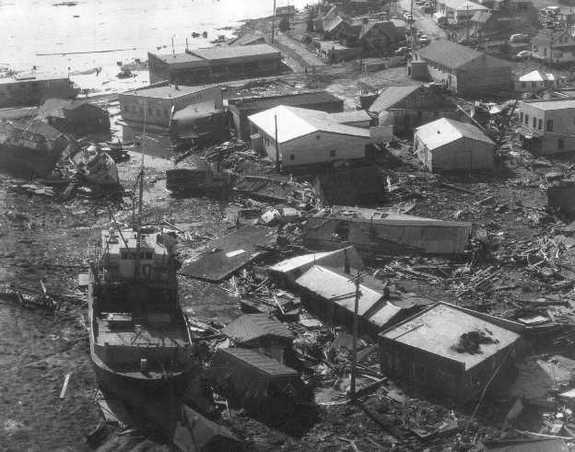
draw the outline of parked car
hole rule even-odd
[[[532,56],[532,52],[527,50],[522,50],[515,55],[515,59],[521,60],[522,59],[526,59]]]
[[[419,36],[418,41],[418,43],[422,45],[426,45],[430,43],[431,41],[431,39],[427,36],[423,34],[424,35]]]
[[[513,43],[526,42],[529,40],[529,35],[522,33],[515,33],[517,34],[512,34],[509,39],[509,42]]]

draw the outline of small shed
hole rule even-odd
[[[238,346],[246,348],[256,349],[261,353],[275,359],[281,363],[285,363],[286,356],[291,348],[292,343],[294,336],[293,332],[284,324],[266,314],[247,314],[239,317],[226,326],[223,330],[223,334],[230,338]]]
[[[245,348],[229,348],[227,349],[220,349],[215,353],[211,367],[207,373],[209,379],[218,393],[230,399],[233,405],[240,406],[253,413],[268,419],[289,415],[298,403],[306,400],[308,395],[305,387],[297,372],[273,359],[253,350]]]
[[[548,89],[554,89],[558,87],[558,81],[553,73],[547,73],[539,70],[535,70],[518,77],[515,83],[515,90],[519,92],[536,92]]]
[[[495,143],[476,126],[446,118],[441,118],[417,128],[414,135],[414,148],[418,158],[429,171],[468,171],[492,169],[495,167]]]
[[[407,384],[462,403],[478,397],[491,379],[490,388],[495,388],[502,383],[510,383],[514,360],[519,352],[520,336],[522,329],[520,324],[441,302],[380,333],[379,338],[381,366],[386,375],[390,375]]]

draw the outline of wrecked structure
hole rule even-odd
[[[63,75],[43,75],[34,73],[32,74],[21,74],[17,75],[13,78],[0,78],[0,108],[20,106],[26,106],[39,105],[47,99],[54,98],[67,99],[74,98],[80,91],[68,77]]]
[[[318,199],[325,205],[343,204],[344,205],[375,205],[381,202],[385,197],[385,181],[380,169],[375,166],[360,166],[356,167],[343,167],[330,169],[326,171],[321,172],[314,177],[313,186],[314,191]]]
[[[255,132],[252,136],[252,144],[255,150],[264,151],[272,161],[280,162],[283,168],[330,163],[337,160],[360,160],[366,158],[366,147],[370,144],[371,140],[369,131],[361,128],[344,125],[336,121],[324,112],[300,108],[284,106],[279,106],[250,116],[249,119]]]
[[[414,150],[418,158],[429,171],[466,171],[487,170],[495,168],[495,143],[477,127],[473,125],[445,118],[441,118],[417,128],[414,135]]]
[[[411,133],[414,128],[439,117],[458,119],[459,115],[456,104],[446,96],[438,86],[413,85],[409,86],[395,86],[389,87],[382,91],[368,109],[371,112],[378,115],[380,125],[388,124],[392,126],[394,135],[405,135]]]
[[[148,52],[150,79],[151,84],[164,81],[186,85],[196,85],[252,77],[259,77],[279,74],[282,70],[281,53],[276,49],[268,44],[256,44],[245,46],[224,46],[190,50],[183,53],[159,55]]]
[[[79,136],[89,134],[108,133],[110,129],[110,121],[108,111],[86,100],[56,99],[47,99],[39,109],[37,114],[37,118],[43,120],[48,124],[63,133],[71,133]]]
[[[379,335],[381,365],[383,370],[408,384],[461,403],[474,399],[480,395],[489,382],[492,389],[497,387],[498,381],[508,382],[513,362],[520,351],[520,335],[517,324],[494,318],[490,321],[485,315],[479,316],[472,311],[463,309],[446,303],[439,303],[424,311],[386,330]]]
[[[325,209],[309,218],[304,228],[304,244],[312,249],[333,249],[347,243],[352,244],[366,260],[385,255],[417,253],[428,254],[459,254],[464,253],[472,232],[472,223],[447,221],[400,214],[388,213],[372,209],[363,209],[348,207],[337,207],[332,209]]]

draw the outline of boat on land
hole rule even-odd
[[[143,172],[139,174],[140,185],[140,204],[138,218],[132,228],[117,227],[102,231],[95,261],[91,264],[88,291],[90,342],[90,352],[99,385],[104,390],[122,397],[126,391],[143,390],[145,394],[152,394],[157,391],[168,390],[172,395],[184,392],[195,365],[191,357],[191,338],[187,320],[179,304],[175,252],[176,237],[171,233],[158,226],[144,226],[140,224],[143,183]]]

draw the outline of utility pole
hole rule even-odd
[[[355,285],[355,298],[354,309],[353,330],[352,355],[352,362],[350,384],[350,396],[352,399],[355,398],[356,392],[356,383],[357,361],[357,349],[358,327],[358,315],[359,305],[360,287],[361,277],[359,271],[354,279]]]
[[[278,139],[278,131],[277,114],[274,115],[275,133],[275,138],[274,136],[276,155],[276,169],[279,174],[280,171],[280,167],[281,169],[280,162],[280,155]]]
[[[271,41],[272,45],[274,43],[275,31],[276,13],[276,0],[274,0],[273,3],[273,7],[272,26],[271,37]]]

